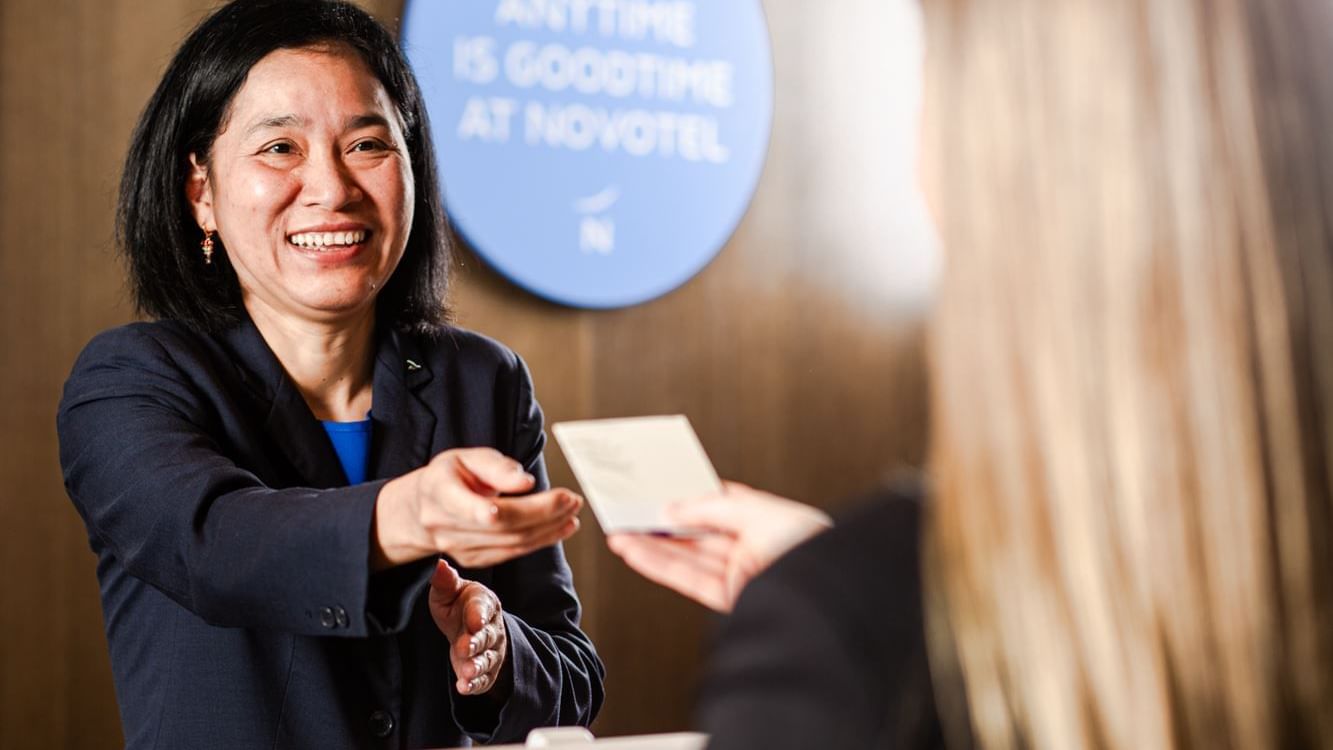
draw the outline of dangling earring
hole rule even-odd
[[[215,232],[211,231],[205,231],[205,236],[201,243],[201,247],[205,265],[211,265],[214,251],[214,240]]]

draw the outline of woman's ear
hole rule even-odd
[[[213,214],[213,197],[207,167],[199,161],[197,154],[191,153],[189,157],[191,169],[185,185],[186,196],[191,205],[194,215],[199,226],[206,231],[213,231],[216,227]]]

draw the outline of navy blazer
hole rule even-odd
[[[81,354],[66,385],[57,420],[66,488],[86,524],[97,567],[114,679],[128,748],[440,747],[479,742],[520,742],[531,727],[590,723],[602,703],[604,667],[579,624],[580,606],[559,544],[495,567],[459,571],[496,591],[505,611],[514,693],[501,708],[488,696],[464,697],[455,693],[447,643],[426,609],[431,559],[373,574],[369,571],[371,526],[376,495],[385,481],[421,466],[438,451],[461,446],[491,446],[520,461],[546,489],[542,416],[525,366],[513,352],[488,338],[456,328],[443,328],[438,338],[381,333],[374,367],[372,444],[367,483],[349,487],[327,435],[252,322],[211,337],[168,321],[133,324],[98,335]]]

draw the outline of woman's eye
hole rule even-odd
[[[292,153],[292,144],[284,142],[280,142],[269,145],[264,148],[263,153],[272,154],[284,155]]]
[[[388,146],[379,140],[371,139],[356,142],[352,147],[352,152],[370,152],[386,150]]]

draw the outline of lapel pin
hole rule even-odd
[[[423,366],[411,359],[405,359],[406,364],[408,372],[414,372],[421,369]]]

